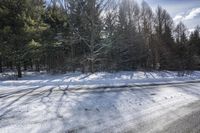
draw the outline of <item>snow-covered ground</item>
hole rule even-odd
[[[200,105],[193,107],[187,107],[191,104],[200,100],[200,72],[196,71],[190,74],[179,77],[177,72],[164,71],[162,72],[127,72],[109,73],[103,72],[91,74],[83,74],[78,72],[74,73],[68,73],[60,75],[54,75],[30,73],[26,73],[22,79],[16,80],[6,80],[0,81],[0,133],[11,133],[15,132],[26,133],[40,133],[85,132],[124,132],[125,130],[139,132],[148,132],[162,129],[165,125],[169,124],[186,115],[198,109],[200,110]],[[146,84],[166,83],[166,85],[147,86]],[[173,83],[175,82],[179,82],[179,84],[175,84],[167,85],[168,83]],[[183,83],[186,81],[195,81],[192,83]]]
[[[0,88],[1,90],[6,89],[4,90],[17,89],[25,89],[39,87],[51,88],[52,87],[58,87],[66,89],[67,87],[68,89],[75,88],[85,88],[106,87],[117,87],[137,85],[146,84],[156,84],[172,82],[189,81],[200,80],[200,71],[195,71],[191,73],[187,74],[182,75],[184,76],[178,76],[181,75],[177,72],[165,71],[144,72],[140,71],[130,72],[131,71],[127,72],[120,72],[114,73],[100,72],[92,74],[91,73],[83,74],[79,72],[56,75],[32,73],[32,72],[25,73],[25,75],[22,79],[16,80],[6,80],[0,81]]]
[[[33,89],[27,89],[9,92],[0,92],[0,132],[3,133],[72,133],[82,132],[87,133],[100,132],[98,133],[133,132],[147,133],[161,132],[166,126],[191,113],[196,111],[200,111],[200,83],[188,83],[186,84],[160,85],[156,86],[145,86],[109,89],[110,88],[94,89],[64,90],[57,87],[43,87],[45,88],[40,87]],[[199,121],[197,121],[196,125],[199,125]]]

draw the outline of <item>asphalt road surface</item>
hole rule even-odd
[[[121,88],[109,88],[87,89],[78,89],[64,90],[59,88],[59,86],[55,88],[47,87],[41,87],[29,89],[6,91],[0,91],[0,133],[17,133],[15,132],[25,133],[29,132],[36,133],[73,133],[80,132],[89,133],[98,132],[113,133],[117,132],[124,133],[136,133],[134,132],[143,133],[200,133],[200,83],[196,82],[197,83],[186,83],[165,85],[145,86],[140,86]]]

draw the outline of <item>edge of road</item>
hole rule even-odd
[[[146,82],[142,83],[135,83],[124,85],[108,86],[110,85],[106,86],[90,87],[73,88],[69,88],[63,89],[61,90],[86,90],[101,89],[108,89],[117,88],[121,88],[136,87],[143,87],[154,86],[169,85],[173,85],[191,83],[200,83],[200,79],[196,80],[192,80],[178,81],[167,81],[165,82],[161,81],[163,82],[156,81],[158,82],[144,83]]]
[[[189,80],[185,81],[181,81],[167,82],[160,82],[144,83],[135,83],[126,85],[118,86],[107,86],[91,87],[74,88],[63,88],[65,89],[59,88],[58,88],[53,91],[64,91],[71,92],[86,93],[91,92],[89,93],[94,92],[94,93],[105,92],[111,92],[122,91],[137,90],[146,89],[150,89],[153,87],[160,86],[169,86],[176,85],[189,84],[200,83],[200,80]],[[151,87],[151,88],[143,88],[145,87]]]
[[[171,81],[164,81],[160,82],[158,81],[150,82],[138,83],[134,83],[130,84],[130,83],[126,85],[117,85],[111,86],[107,85],[103,86],[105,85],[94,87],[87,86],[79,87],[71,87],[71,88],[59,86],[59,84],[55,85],[54,89],[51,90],[54,91],[60,91],[77,92],[83,93],[92,92],[107,92],[120,91],[124,91],[140,89],[144,89],[144,87],[148,87],[163,86],[179,85],[184,84],[200,83],[200,79],[193,79],[193,80]],[[11,90],[3,91],[4,93],[0,93],[0,95],[4,96],[5,91],[7,93],[11,93],[24,92],[33,90],[33,91],[37,93],[37,92],[44,91],[49,91],[49,89],[43,89],[39,90],[37,89],[41,87],[32,87],[34,88],[23,89],[15,90]],[[0,91],[1,92],[1,88]]]

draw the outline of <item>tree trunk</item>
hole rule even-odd
[[[72,66],[71,64],[72,68],[72,71],[75,72],[75,68],[74,55],[75,55],[74,52],[74,47],[72,43],[71,48],[71,60]]]
[[[27,64],[28,63],[24,62],[24,71],[28,70],[27,69]]]
[[[90,62],[90,69],[91,73],[94,73],[94,61],[92,59]]]
[[[9,67],[12,71],[13,69],[13,63],[11,61],[9,64]]]
[[[90,43],[90,70],[93,74],[94,72],[94,55],[95,45],[94,47],[95,43],[95,39],[96,35],[95,37],[95,31],[96,29],[94,21],[95,17],[95,13],[94,15],[95,11],[95,5],[96,1],[94,0],[92,0],[91,3],[91,8],[90,12],[91,18],[91,28]]]
[[[4,72],[3,71],[2,64],[2,57],[0,55],[0,73]]]
[[[18,78],[21,78],[22,77],[21,64],[19,63],[18,62],[17,67]]]
[[[31,59],[30,61],[30,67],[32,71],[33,69],[33,63]]]
[[[39,72],[40,70],[39,62],[37,60],[36,62],[36,71]]]

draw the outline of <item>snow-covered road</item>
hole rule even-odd
[[[23,133],[46,133],[83,132],[144,132],[144,133],[148,132],[175,131],[170,129],[170,124],[173,128],[173,123],[195,112],[200,112],[200,83],[196,83],[187,83],[166,85],[146,86],[139,86],[123,88],[114,88],[84,89],[67,89],[59,88],[59,86],[50,88],[45,87],[38,87],[18,90],[16,89],[8,91],[0,90],[0,133],[14,133],[18,132]],[[198,121],[195,123],[200,123],[199,118]]]

